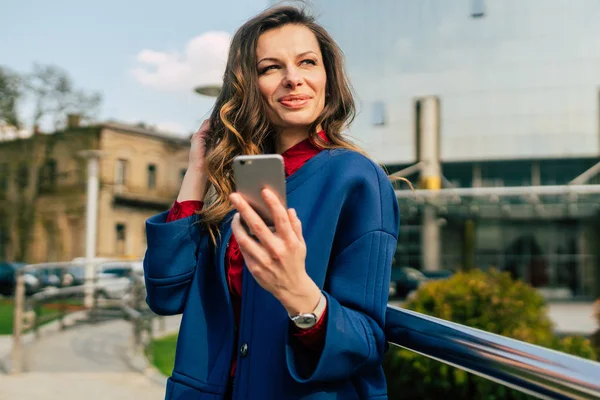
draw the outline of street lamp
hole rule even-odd
[[[196,93],[202,95],[212,97],[217,97],[220,93],[222,88],[222,84],[209,84],[205,85],[197,86],[194,90]]]

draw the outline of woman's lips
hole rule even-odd
[[[283,98],[279,101],[284,107],[292,109],[298,109],[302,108],[306,106],[310,100],[310,98],[308,97],[292,97],[290,98]]]

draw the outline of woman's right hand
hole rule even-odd
[[[197,132],[193,134],[190,141],[191,145],[189,155],[188,168],[200,173],[204,174],[206,171],[206,137],[210,129],[210,120],[204,120]]]

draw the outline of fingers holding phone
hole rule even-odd
[[[275,233],[270,229],[261,218],[239,193],[233,193],[230,197],[232,202],[239,211],[234,217],[232,223],[232,230],[240,249],[246,265],[249,271],[261,287],[274,295],[291,314],[299,307],[293,304],[303,298],[320,292],[306,272],[306,267],[305,263],[307,250],[302,234],[300,221],[294,211],[285,209],[275,194],[268,190],[264,190],[265,201],[269,204],[276,227]],[[251,236],[241,222],[245,220],[255,234]],[[305,291],[309,295],[302,295]]]

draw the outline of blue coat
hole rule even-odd
[[[287,179],[287,206],[295,208],[303,226],[303,233],[307,247],[306,271],[327,296],[328,306],[324,349],[316,358],[292,337],[289,317],[281,304],[269,293],[260,287],[245,267],[243,273],[242,311],[238,336],[234,328],[234,316],[225,276],[225,251],[231,235],[230,214],[221,225],[221,239],[215,246],[196,216],[165,223],[167,212],[149,218],[146,223],[148,247],[144,263],[148,305],[159,315],[183,314],[174,369],[167,385],[166,400],[221,399],[226,391],[232,359],[238,357],[233,398],[257,400],[314,399],[387,399],[387,390],[381,363],[386,344],[384,328],[392,259],[396,249],[399,224],[398,205],[391,183],[379,166],[360,154],[347,150],[323,150]]]

